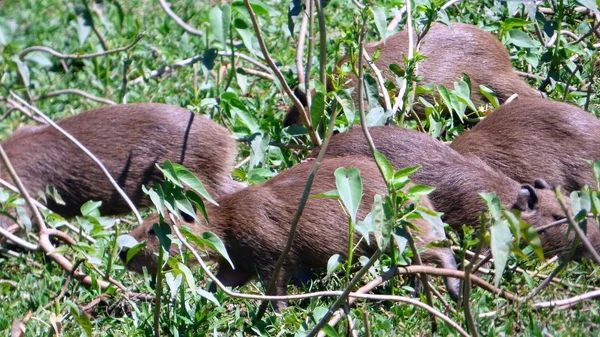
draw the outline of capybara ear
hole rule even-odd
[[[543,179],[539,178],[534,180],[534,187],[537,189],[549,189],[553,188]]]
[[[516,202],[513,204],[513,208],[518,209],[523,212],[535,209],[537,205],[538,201],[538,196],[536,192],[534,187],[528,184],[522,184],[518,194]]]

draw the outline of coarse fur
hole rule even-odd
[[[221,238],[234,265],[234,270],[221,256],[217,278],[227,286],[241,286],[257,273],[265,286],[271,279],[274,266],[284,248],[292,221],[314,162],[303,162],[283,172],[261,185],[252,186],[217,200],[220,206],[207,205],[209,224],[184,223],[199,235],[206,231],[211,231]],[[325,269],[329,258],[336,253],[346,258],[348,249],[348,219],[337,200],[311,197],[336,188],[334,172],[338,167],[359,168],[363,183],[363,198],[356,218],[363,220],[371,208],[375,194],[387,195],[387,188],[372,158],[360,157],[326,158],[321,164],[312,186],[311,193],[298,224],[294,240],[277,282],[276,295],[285,295],[288,280],[300,270],[306,268]],[[139,241],[146,240],[146,248],[136,254],[127,265],[128,269],[138,272],[145,266],[152,275],[157,270],[156,254],[159,244],[151,225],[159,220],[156,214],[130,233]],[[446,268],[457,269],[452,251],[448,248],[438,247],[427,249],[420,254],[424,263],[434,263]],[[412,222],[422,231],[413,234],[418,247],[424,247],[431,242],[444,239],[444,232],[437,233],[428,221],[419,219]],[[364,239],[354,252],[355,257],[372,255],[376,248],[373,237],[369,247]],[[446,283],[450,296],[457,298],[460,288],[458,279],[446,278]],[[426,207],[432,207],[424,197],[421,204]],[[355,243],[359,241],[359,235],[355,234]],[[125,258],[127,254],[124,250],[120,257]],[[172,247],[172,254],[177,254],[176,249]]]
[[[536,188],[528,184],[521,184],[489,166],[482,160],[474,156],[463,156],[446,145],[424,133],[398,127],[386,126],[369,128],[370,132],[377,149],[385,155],[396,169],[412,166],[423,165],[411,178],[415,183],[425,184],[437,188],[428,197],[437,211],[444,213],[443,220],[459,232],[463,223],[477,228],[481,225],[479,218],[486,207],[478,193],[485,192],[495,192],[506,209],[519,209],[522,220],[537,228],[566,217],[552,190],[548,189]],[[343,157],[349,155],[369,155],[371,152],[360,128],[356,127],[348,132],[334,135],[329,144],[325,157]],[[545,230],[540,235],[544,251],[548,255],[564,252],[570,245],[573,237],[573,232],[567,237],[567,224]],[[589,218],[587,233],[596,250],[600,250],[600,234],[597,223]],[[587,252],[581,245],[576,253],[576,257],[587,256]],[[310,156],[317,156],[319,149],[316,149]],[[567,205],[571,205],[569,198],[565,197]]]
[[[474,127],[457,138],[450,146],[460,153],[476,156],[480,158],[492,167],[504,173],[511,178],[520,182],[530,182],[538,178],[542,178],[552,185],[559,185],[568,193],[575,190],[580,190],[586,185],[596,187],[591,165],[585,160],[600,160],[600,121],[593,115],[571,104],[532,98],[519,98],[514,101],[504,105],[487,116]]]
[[[484,85],[495,92],[500,102],[503,102],[516,92],[521,97],[541,97],[540,93],[526,84],[514,70],[511,63],[510,56],[504,46],[491,34],[474,25],[453,22],[449,25],[434,23],[424,37],[418,52],[428,58],[418,63],[416,75],[423,77],[422,84],[431,83],[437,86],[443,85],[452,90],[453,83],[459,80],[462,72],[467,74],[471,81],[471,100],[476,106],[486,103],[487,99],[479,92],[479,86]],[[404,68],[404,59],[407,55],[409,46],[408,31],[404,30],[389,37],[384,41],[369,44],[364,47],[373,59],[376,50],[380,50],[379,57],[375,63],[385,79],[390,80],[395,83],[395,76],[389,68],[392,63]],[[284,121],[285,126],[302,124],[297,110],[293,105],[286,115]],[[354,102],[358,104],[357,78],[352,72],[348,77],[349,81],[345,86],[355,88],[352,94]],[[424,114],[422,104],[415,104],[413,109],[420,115]],[[338,64],[339,65],[349,61],[348,57],[344,57]],[[424,94],[424,98],[433,103],[431,96]],[[297,96],[303,98],[302,92],[296,91]]]
[[[78,115],[58,121],[57,124],[77,139],[99,159],[136,206],[150,206],[151,202],[142,191],[142,187],[162,180],[162,175],[155,165],[162,165],[165,160],[182,164],[199,177],[211,195],[220,196],[241,188],[243,184],[234,181],[228,176],[233,167],[237,152],[235,140],[228,130],[204,116],[197,115],[186,109],[162,104],[148,103],[108,106],[83,112]],[[26,189],[34,197],[38,191],[44,191],[48,185],[54,186],[66,204],[60,205],[48,198],[48,208],[66,217],[71,217],[80,214],[80,206],[89,200],[102,201],[101,211],[105,216],[127,212],[129,208],[94,162],[71,141],[51,126],[28,126],[19,129],[1,144]],[[0,163],[0,178],[11,181],[6,169]],[[5,228],[12,223],[8,217],[0,217],[0,225]]]

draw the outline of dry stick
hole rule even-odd
[[[305,77],[303,63],[303,56],[304,48],[306,37],[306,33],[308,22],[308,16],[306,12],[302,11],[302,19],[300,28],[299,33],[298,43],[298,47],[296,55],[296,62],[298,81],[298,85],[305,83]]]
[[[408,43],[409,43],[408,47],[407,59],[408,61],[412,60],[414,54],[413,50],[414,46],[414,39],[413,34],[412,19],[410,1],[407,1],[406,5],[407,7],[407,23],[406,23],[408,34]],[[392,118],[397,112],[401,106],[403,111],[403,104],[404,103],[403,99],[405,91],[408,86],[408,83],[405,77],[402,82],[402,86],[398,93],[392,109]]]
[[[101,161],[82,144],[75,138],[51,120],[43,113],[38,109],[32,106],[25,101],[20,97],[13,92],[9,91],[11,95],[26,107],[44,119],[50,125],[61,133],[70,140],[78,147],[89,157],[94,161],[97,166],[101,169],[110,182],[130,208],[135,215],[140,225],[143,221],[138,211],[129,198],[122,189],[118,185]]]
[[[584,245],[597,264],[600,264],[600,257],[587,237],[580,227],[576,224],[574,220],[571,216],[566,206],[564,198],[560,192],[560,188],[557,188],[556,193],[557,198],[560,204],[562,209],[566,216],[570,225]]]
[[[39,97],[35,98],[36,101],[44,99],[61,95],[69,94],[73,94],[82,96],[88,99],[96,102],[103,103],[109,105],[116,105],[117,103],[111,100],[104,98],[95,96],[86,92],[82,90],[69,88],[70,89],[65,89],[52,91],[45,94]]]
[[[146,34],[142,33],[129,45],[124,47],[114,49],[96,53],[88,54],[63,54],[52,49],[47,47],[41,46],[36,46],[27,48],[22,51],[19,55],[20,59],[22,59],[28,54],[35,51],[44,52],[52,55],[61,59],[86,59],[98,57],[116,53],[128,50],[135,46]]]
[[[399,9],[397,14],[395,16],[390,22],[387,27],[388,32],[389,31],[392,31],[396,29],[399,23],[402,19],[402,17],[406,12],[406,6],[404,6]]]
[[[271,69],[269,67],[263,64],[249,56],[241,53],[238,51],[239,52],[235,52],[235,56],[240,58],[263,70],[270,73]],[[225,57],[229,57],[233,55],[233,53],[228,51],[219,51],[217,54],[220,56]]]
[[[90,242],[90,243],[95,244],[96,240],[91,237],[87,234],[74,227],[74,226],[67,222],[63,224],[72,231],[77,234],[80,235]],[[19,193],[19,189],[6,181],[2,179],[0,179],[0,186],[2,186],[16,193]],[[35,205],[38,209],[42,209],[46,210],[48,209],[47,207],[36,200],[32,200]]]
[[[594,82],[594,75],[595,71],[591,71],[589,77],[590,83],[588,87],[586,98],[586,101],[584,106],[584,110],[587,111],[588,111],[591,98],[592,90]],[[592,70],[596,70],[594,69],[597,65],[597,63],[594,63]],[[600,65],[598,65],[599,66],[600,68]]]
[[[23,107],[19,105],[14,105],[12,101],[9,99],[7,99],[7,101],[11,106],[13,109],[18,110],[24,114],[24,115],[38,123],[46,125],[47,124],[43,119],[39,118],[36,116],[31,114],[31,112],[30,112]]]
[[[163,0],[159,0],[159,2],[161,6],[167,15],[172,18],[175,22],[187,32],[193,35],[200,36],[201,38],[204,34],[200,31],[195,29],[187,24],[176,14],[170,9],[170,4]]]
[[[303,123],[314,145],[321,145],[321,140],[320,138],[313,128],[310,118],[299,99],[294,94],[288,85],[283,75],[272,59],[267,49],[260,30],[256,16],[248,0],[243,0],[252,22],[255,33],[263,55],[269,66],[279,81],[287,95],[294,103],[299,112]]]
[[[555,300],[544,302],[539,302],[531,305],[531,307],[535,309],[550,308],[558,307],[561,309],[566,309],[578,304],[583,301],[598,297],[600,296],[600,289],[595,291],[589,292],[584,294],[561,300]]]
[[[337,110],[334,111],[331,117],[326,136],[312,169],[309,175],[301,198],[298,207],[291,224],[286,244],[275,265],[272,277],[267,287],[267,294],[271,294],[277,282],[278,275],[287,255],[291,249],[299,220],[301,216],[309,196],[314,179],[321,162],[326,152],[327,147],[332,136],[335,126],[335,122],[337,114]],[[261,306],[257,315],[257,319],[260,319],[264,313],[266,309],[267,302],[264,302]]]
[[[262,78],[269,81],[274,81],[274,77],[269,73],[263,72],[256,70],[243,67],[237,67],[238,71],[240,71],[245,74],[254,76]]]
[[[391,111],[392,107],[389,95],[385,86],[385,82],[382,75],[380,71],[370,57],[367,51],[363,48],[362,53],[369,66],[376,76],[375,78],[381,92],[384,98],[385,107],[386,111]]]
[[[7,230],[1,227],[0,228],[0,235],[5,237],[9,240],[21,247],[30,250],[36,251],[40,249],[40,246],[28,242],[11,233]]]
[[[449,1],[442,6],[441,6],[440,10],[444,10],[449,7],[461,1],[462,0],[451,0]]]

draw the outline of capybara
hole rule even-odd
[[[206,117],[197,115],[186,109],[162,104],[148,103],[108,106],[83,112],[78,115],[61,120],[56,123],[72,135],[97,156],[136,206],[151,206],[150,199],[142,192],[142,186],[162,180],[162,174],[155,165],[162,165],[165,160],[182,164],[199,177],[210,195],[221,196],[244,186],[229,177],[237,153],[236,142],[229,131]],[[44,191],[48,185],[54,186],[66,204],[60,205],[48,198],[48,207],[55,212],[66,217],[71,217],[80,214],[80,207],[88,200],[102,201],[101,214],[109,215],[127,212],[129,208],[94,162],[77,146],[51,126],[25,126],[0,143],[29,193],[33,196],[39,191]],[[11,181],[9,174],[0,164],[0,178]],[[5,228],[12,222],[6,217],[0,217],[0,224]]]
[[[546,225],[557,220],[564,219],[565,215],[552,190],[547,188],[536,188],[528,184],[521,184],[489,166],[483,161],[473,156],[463,156],[448,146],[426,134],[400,127],[387,126],[369,128],[369,130],[377,149],[385,155],[396,169],[419,165],[423,166],[411,176],[414,182],[431,186],[436,188],[428,197],[437,211],[444,213],[443,220],[457,231],[464,224],[477,228],[480,224],[480,216],[485,209],[485,204],[478,192],[495,192],[506,209],[519,209],[522,220],[535,227]],[[369,155],[371,151],[361,129],[357,126],[348,132],[338,134],[333,136],[326,151],[325,157],[342,157],[350,155]],[[567,224],[545,230],[540,235],[544,251],[548,255],[564,252],[572,242],[573,232],[567,237]],[[600,234],[596,221],[588,218],[587,235],[596,250],[600,250]],[[580,245],[575,257],[588,256],[588,251]],[[315,157],[320,149],[316,149],[311,155]],[[569,198],[565,197],[567,205],[571,205]]]
[[[471,100],[477,106],[488,101],[479,91],[479,85],[483,85],[493,90],[501,103],[515,93],[522,97],[541,97],[540,93],[526,84],[513,69],[509,54],[503,45],[491,34],[474,25],[459,23],[452,23],[448,25],[440,23],[434,23],[424,37],[419,52],[428,58],[418,63],[416,74],[423,77],[422,83],[431,83],[437,86],[441,84],[452,90],[453,83],[459,80],[462,72],[467,74],[471,81]],[[395,83],[395,75],[389,68],[392,63],[404,68],[403,58],[407,55],[409,44],[407,31],[403,30],[389,37],[384,41],[369,44],[364,47],[372,58],[376,51],[380,50],[379,57],[375,63],[385,79],[390,80]],[[286,115],[284,121],[285,126],[302,124],[297,109],[292,105]],[[357,78],[352,72],[349,76],[350,81],[346,85],[354,88],[352,95],[354,102],[358,104]],[[415,104],[413,108],[418,115],[423,115],[423,107],[419,104]],[[341,65],[349,60],[346,56],[337,64]],[[297,95],[302,100],[303,94],[297,90]],[[429,101],[433,103],[429,96],[424,96]]]
[[[582,189],[586,184],[595,189],[596,183],[593,177],[592,166],[585,160],[600,160],[600,122],[596,117],[576,106],[565,103],[533,98],[518,98],[494,111],[486,117],[470,130],[458,137],[450,146],[459,153],[477,156],[490,166],[504,173],[518,182],[530,182],[538,178],[542,178],[552,185],[560,185],[567,192]]]
[[[241,286],[257,274],[265,285],[271,280],[274,266],[284,248],[292,221],[314,162],[309,161],[297,165],[281,173],[261,185],[255,185],[218,199],[219,206],[207,205],[208,224],[184,223],[199,235],[206,231],[211,231],[221,238],[234,265],[234,270],[225,259],[213,252],[212,257],[218,259],[219,267],[217,278],[227,286]],[[359,168],[363,183],[363,198],[358,211],[357,219],[363,220],[370,210],[376,194],[387,195],[387,188],[373,160],[359,155],[342,158],[325,159],[321,164],[312,186],[311,193],[299,222],[293,244],[278,279],[275,294],[283,296],[286,292],[287,281],[301,269],[310,268],[325,269],[329,258],[336,253],[346,258],[348,250],[348,219],[337,200],[329,199],[314,199],[315,195],[336,189],[334,172],[338,167]],[[145,267],[153,274],[157,271],[157,257],[155,253],[158,249],[159,243],[152,226],[159,218],[155,214],[130,233],[139,241],[146,240],[146,248],[135,255],[127,265],[128,269],[139,272]],[[424,263],[434,263],[446,268],[457,269],[451,248],[426,248],[421,254]],[[412,222],[422,231],[414,233],[417,246],[422,248],[431,242],[445,238],[443,231],[439,232],[426,220],[420,219]],[[364,239],[355,251],[354,256],[371,256],[377,247],[372,236],[368,246]],[[458,279],[448,278],[446,284],[449,294],[455,299],[460,289]],[[421,205],[432,207],[424,197]],[[123,260],[127,254],[125,250],[120,253]],[[177,254],[177,248],[172,247],[172,254]],[[354,243],[360,242],[356,233]]]

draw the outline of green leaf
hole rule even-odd
[[[316,129],[325,113],[325,97],[322,92],[318,92],[313,95],[311,102],[310,110],[310,114],[312,122],[313,127]]]
[[[92,335],[92,325],[88,317],[85,312],[84,312],[74,304],[71,305],[70,313],[84,333],[87,336],[91,337]]]
[[[348,90],[342,90],[334,93],[334,97],[336,101],[342,108],[342,110],[349,124],[353,124],[355,116],[355,107],[351,96]]]
[[[207,232],[202,233],[202,239],[194,234],[190,228],[186,226],[182,226],[180,230],[185,237],[189,240],[193,242],[197,245],[201,247],[207,246],[216,251],[227,260],[233,269],[235,268],[231,260],[221,239],[214,234],[215,233]]]
[[[341,264],[342,263],[342,259],[341,259],[339,254],[333,254],[329,259],[327,265],[327,276],[331,275],[334,271],[336,271]]]
[[[403,228],[401,227],[397,227],[391,234],[398,247],[398,252],[402,254],[405,250],[408,243],[408,238],[410,234]]]
[[[219,302],[216,298],[213,293],[208,292],[203,289],[199,288],[197,288],[197,293],[202,297],[208,300],[218,306],[221,306]]]
[[[376,107],[372,109],[371,109],[365,117],[366,123],[368,127],[380,126],[384,126],[387,122],[390,117],[391,117],[391,113],[390,112],[386,112],[382,107]]]
[[[175,298],[176,297],[182,283],[183,278],[181,273],[176,276],[171,272],[169,272],[165,274],[165,280],[168,286],[170,291],[170,295],[171,299]]]
[[[266,161],[266,156],[269,145],[270,138],[268,135],[264,135],[260,133],[258,133],[251,139],[250,143],[251,155],[249,165],[252,168],[258,166]]]
[[[82,205],[80,211],[81,209],[81,213],[84,217],[86,216],[99,217],[100,215],[99,209],[103,202],[99,201],[88,201]]]
[[[354,227],[355,231],[359,233],[365,240],[368,246],[369,244],[370,246],[370,233],[374,231],[373,219],[372,218],[372,214],[371,212],[367,214],[367,215],[363,221],[358,221],[356,225]]]
[[[183,166],[179,164],[175,164],[174,167],[178,180],[200,195],[206,200],[215,205],[218,206],[218,204],[210,195],[205,188],[200,179],[196,177],[193,173],[188,170]]]
[[[384,8],[379,6],[372,6],[371,10],[373,14],[373,20],[380,37],[383,39],[387,38],[390,34],[390,31],[387,30],[387,17]]]
[[[90,13],[87,7],[82,5],[77,4],[79,5],[75,5],[75,10],[77,17],[77,25],[76,27],[79,39],[80,45],[81,47],[88,38],[92,28],[92,18]]]
[[[440,238],[446,238],[445,234],[443,222],[438,214],[434,211],[422,208],[418,208],[417,212],[422,218],[430,223],[433,231],[432,236]]]
[[[40,52],[34,52],[27,54],[24,59],[24,60],[31,61],[36,63],[40,66],[45,68],[49,68],[53,66],[53,64],[48,55],[48,54]]]
[[[338,168],[335,172],[336,186],[340,195],[341,200],[347,211],[353,223],[356,223],[356,217],[360,203],[362,198],[363,188],[359,170],[353,167],[347,170],[344,168]]]
[[[338,190],[336,189],[337,190],[332,190],[322,193],[312,196],[312,198],[329,198],[338,200],[340,197]]]
[[[209,15],[210,28],[213,35],[218,39],[221,44],[225,45],[228,35],[228,31],[231,20],[231,10],[229,5],[224,5],[222,9],[218,7],[214,7],[210,10]]]
[[[508,256],[512,239],[512,236],[508,222],[504,219],[495,221],[490,228],[491,240],[491,250],[494,261],[495,270],[494,283],[498,287],[508,260]]]
[[[182,274],[183,274],[185,280],[188,286],[191,290],[192,292],[196,292],[196,287],[194,278],[192,273],[190,269],[185,265],[178,261],[176,271]]]
[[[490,213],[493,218],[498,218],[502,216],[502,207],[498,198],[495,193],[491,192],[487,193],[479,193],[479,194],[486,203],[486,204],[489,209]]]
[[[492,105],[495,109],[499,108],[499,101],[495,93],[489,88],[483,85],[479,85],[479,91]]]
[[[171,237],[170,239],[171,230],[170,226],[161,218],[161,222],[153,224],[153,227],[155,234],[159,240],[160,244],[164,250],[168,252],[171,244]]]
[[[389,182],[393,179],[394,175],[394,170],[392,165],[389,161],[385,156],[385,155],[380,152],[376,150],[374,154],[374,157],[377,164],[380,168],[387,183],[388,182]]]
[[[510,37],[508,41],[510,43],[511,43],[516,46],[526,48],[533,48],[536,46],[535,45],[531,39],[526,33],[521,30],[514,29],[509,31],[509,35]]]
[[[186,191],[185,193],[185,197],[195,206],[197,210],[199,210],[204,218],[208,223],[208,216],[204,202],[202,198],[197,194],[192,191]]]
[[[183,186],[177,177],[177,174],[173,165],[169,160],[165,160],[162,169],[157,163],[156,166],[162,173],[167,181],[168,181],[179,187],[183,188]]]
[[[147,244],[146,241],[144,241],[140,243],[135,245],[127,251],[126,262],[127,263],[140,251],[146,248]]]
[[[408,194],[411,195],[427,195],[434,191],[436,189],[433,187],[419,184],[415,184],[411,186],[410,186],[408,190]]]
[[[198,219],[194,208],[192,204],[188,198],[186,198],[184,194],[180,193],[176,199],[175,200],[175,207],[180,211],[188,215],[193,218],[196,222],[199,222],[199,219]]]
[[[416,166],[415,166],[403,168],[397,171],[396,172],[394,175],[394,179],[398,179],[402,177],[408,177],[422,167],[420,166],[422,165],[418,165]]]
[[[165,206],[164,201],[164,195],[163,190],[160,184],[155,184],[149,191],[143,184],[142,187],[142,191],[149,196],[154,205],[156,209],[160,214],[160,215],[164,217],[165,216],[164,211]]]
[[[25,87],[29,87],[30,85],[30,72],[28,67],[25,63],[20,60],[18,55],[14,55],[11,59],[16,65],[22,81]]]
[[[371,211],[371,221],[375,239],[378,246],[381,251],[385,251],[389,243],[390,238],[393,227],[393,224],[390,218],[386,216],[384,205],[381,194],[375,195],[373,205]]]

